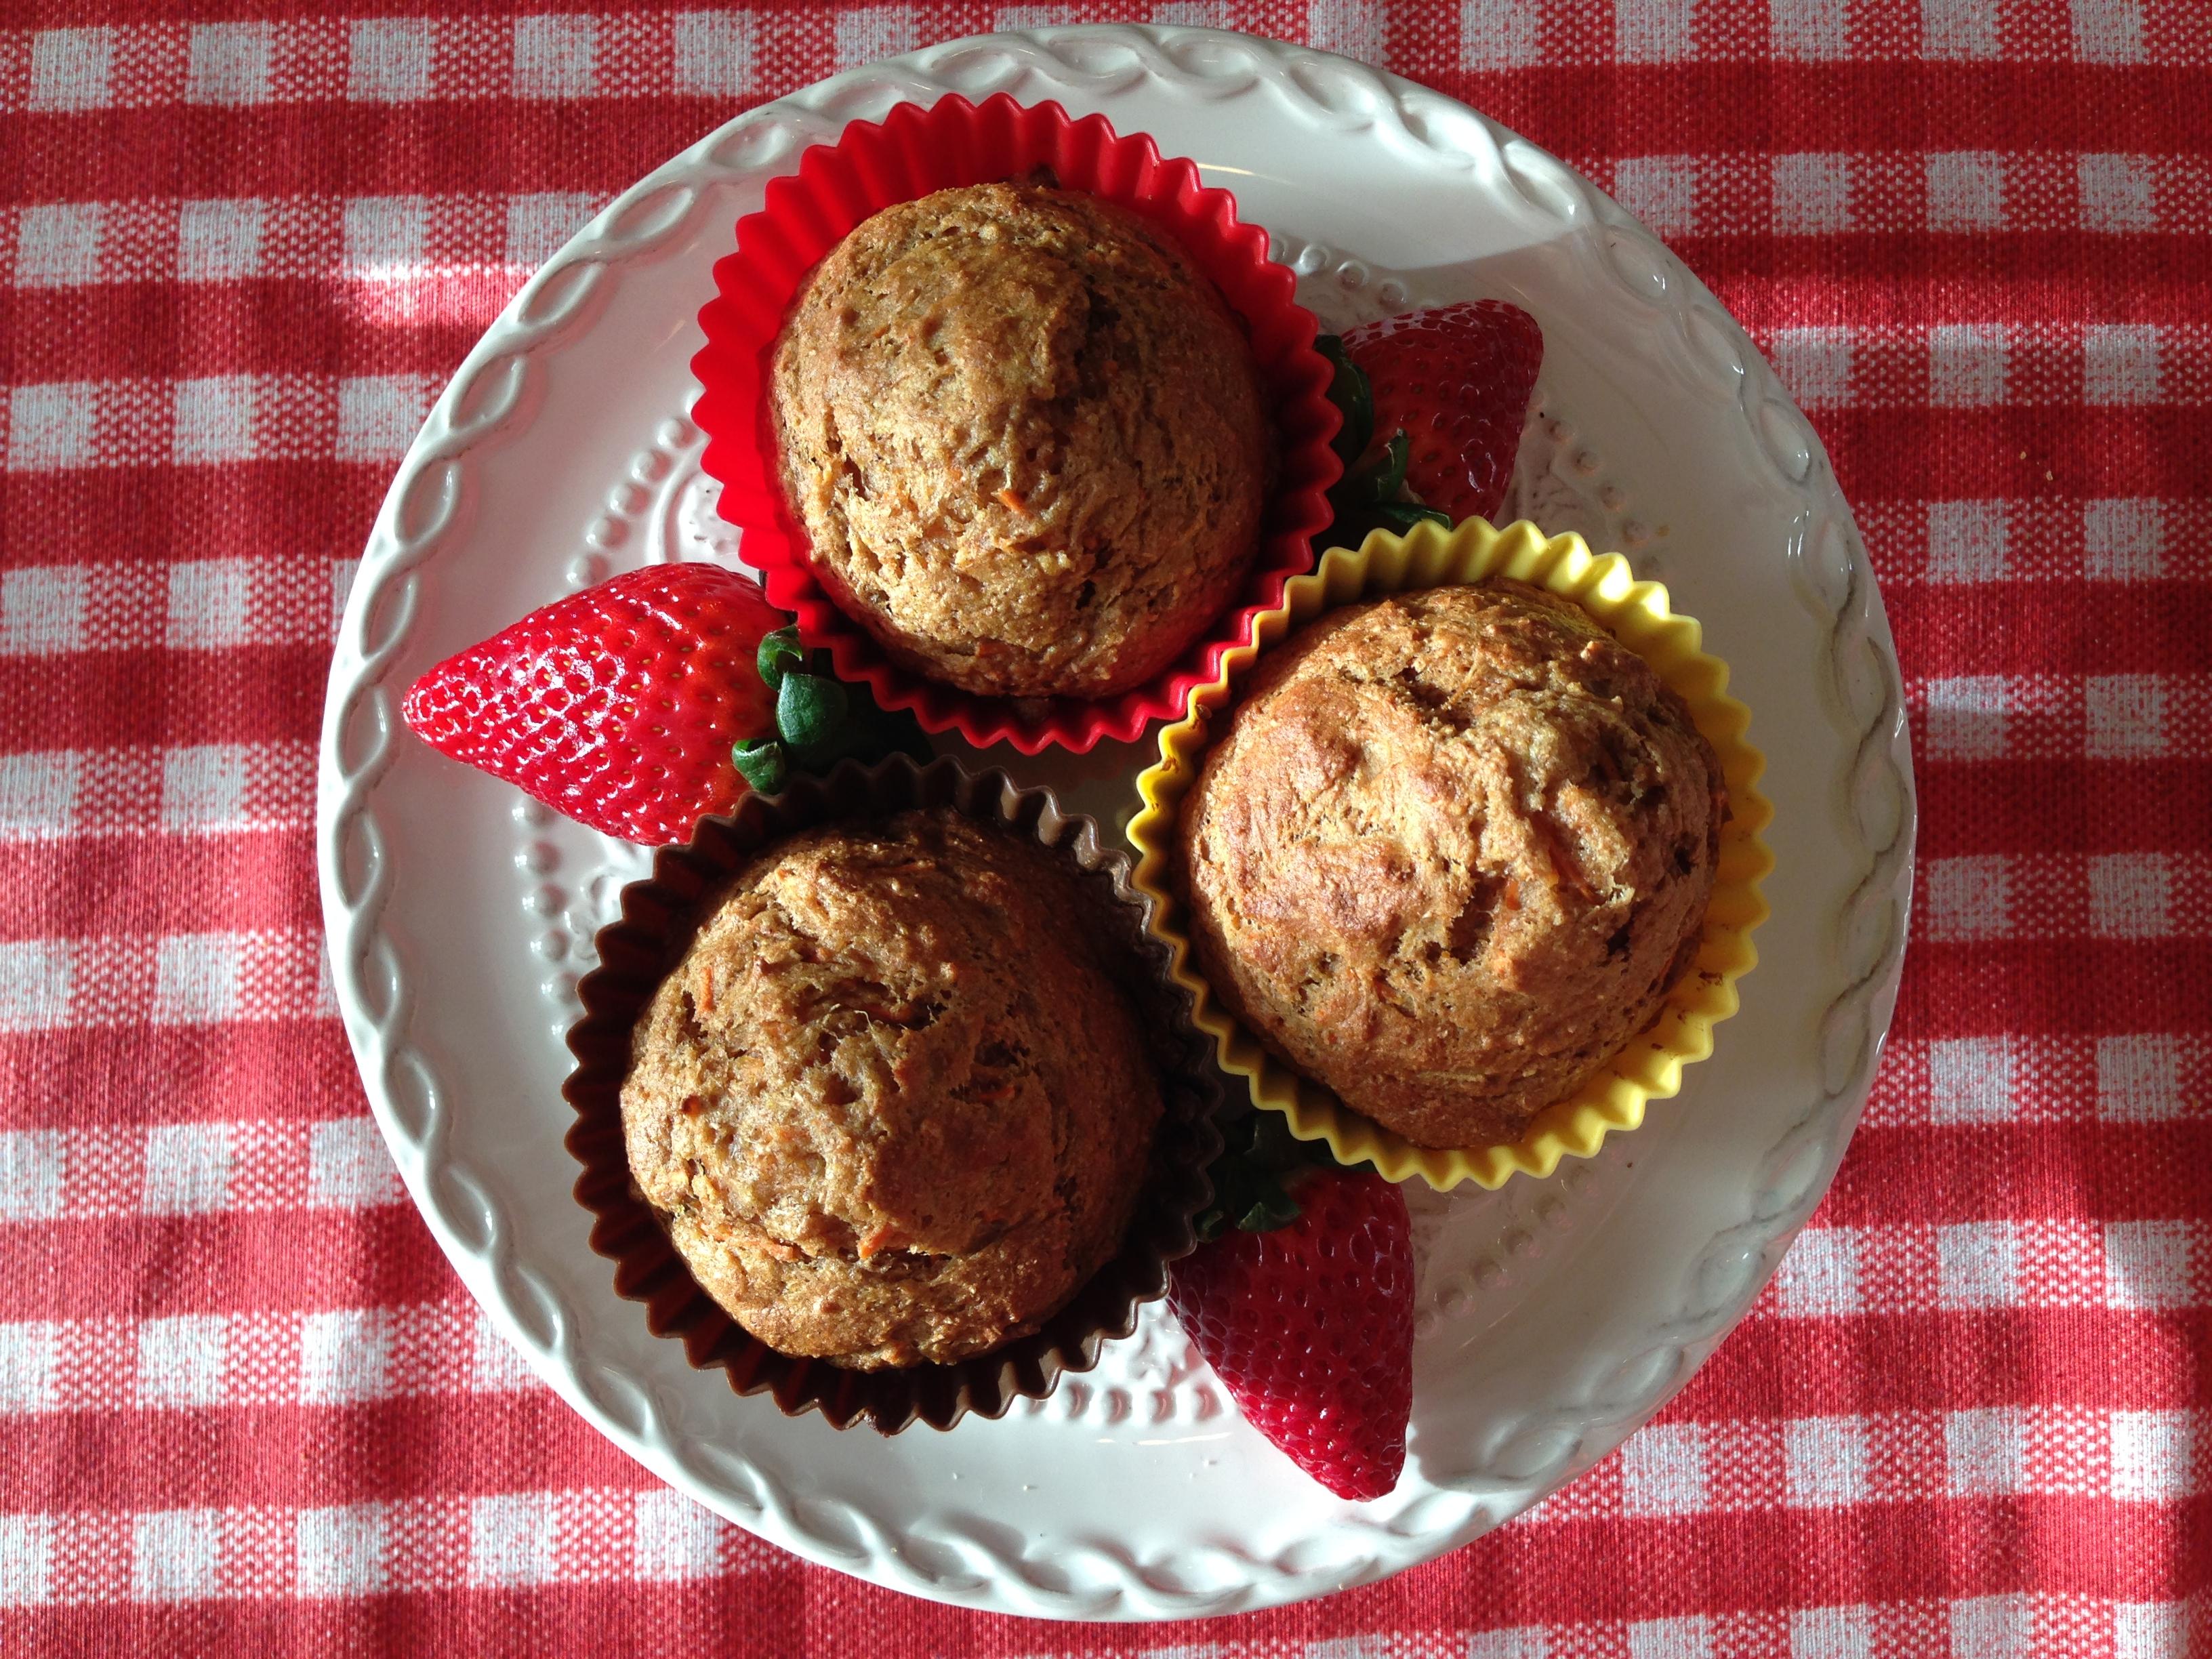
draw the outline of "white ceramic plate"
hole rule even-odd
[[[1909,895],[1913,806],[1897,669],[1868,561],[1815,437],[1735,322],[1662,246],[1560,162],[1451,100],[1341,58],[1208,30],[1109,27],[957,41],[848,73],[738,118],[625,193],[538,274],[470,355],[401,467],[364,556],[331,675],[321,753],[319,857],[337,987],[368,1093],[414,1200],[471,1291],[537,1371],[610,1437],[665,1479],[746,1528],[810,1559],[919,1595],[997,1611],[1073,1618],[1167,1619],[1276,1605],[1388,1576],[1494,1528],[1613,1448],[1683,1382],[1743,1311],[1828,1183],[1857,1115],[1893,1000]],[[562,1039],[592,932],[644,857],[562,821],[416,744],[397,721],[397,696],[418,672],[564,591],[643,559],[736,556],[697,468],[689,369],[713,259],[805,146],[902,101],[1003,91],[1108,117],[1200,162],[1303,275],[1302,296],[1333,325],[1468,296],[1513,298],[1543,324],[1547,355],[1517,486],[1520,509],[1660,576],[1732,668],[1771,766],[1774,905],[1738,1018],[1645,1127],[1548,1182],[1446,1199],[1415,1190],[1420,1307],[1410,1463],[1390,1498],[1354,1506],[1306,1480],[1246,1426],[1160,1313],[1034,1410],[890,1439],[783,1417],[647,1333],[641,1306],[618,1298],[571,1195]],[[986,756],[1118,824],[1145,751],[1126,746],[1086,757]]]

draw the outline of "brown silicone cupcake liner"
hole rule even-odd
[[[1048,788],[1019,788],[1000,769],[972,775],[949,758],[922,767],[900,757],[869,768],[846,762],[824,778],[799,778],[779,797],[746,796],[732,816],[703,819],[689,844],[658,853],[651,876],[623,890],[620,917],[596,936],[599,964],[578,987],[584,1013],[567,1038],[578,1062],[562,1091],[578,1115],[565,1144],[584,1167],[574,1194],[595,1216],[592,1248],[615,1262],[617,1293],[644,1304],[649,1329],[682,1341],[695,1368],[723,1370],[739,1395],[769,1394],[786,1416],[817,1411],[839,1429],[865,1419],[886,1435],[919,1421],[943,1430],[970,1413],[997,1419],[1018,1399],[1047,1397],[1064,1373],[1090,1370],[1106,1340],[1131,1334],[1140,1306],[1166,1294],[1169,1264],[1194,1249],[1194,1218],[1212,1196],[1206,1168],[1221,1144],[1213,1118],[1220,1099],[1205,1038],[1192,1025],[1192,996],[1174,981],[1170,951],[1149,934],[1152,901],[1132,886],[1129,855],[1102,845],[1094,821],[1063,810]],[[744,1329],[699,1286],[630,1176],[618,1104],[635,1021],[691,939],[711,898],[757,850],[819,823],[945,807],[1034,838],[1070,861],[1105,926],[1120,930],[1128,945],[1126,986],[1152,1040],[1165,1109],[1154,1139],[1152,1171],[1119,1252],[1035,1333],[957,1364],[863,1372],[776,1352]]]

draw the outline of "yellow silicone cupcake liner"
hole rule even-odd
[[[1358,550],[1330,549],[1313,572],[1289,581],[1281,605],[1257,616],[1252,644],[1229,650],[1215,678],[1196,688],[1184,718],[1161,731],[1158,761],[1138,779],[1144,804],[1127,830],[1139,859],[1133,884],[1153,901],[1151,929],[1173,952],[1173,975],[1193,995],[1196,1024],[1213,1037],[1223,1069],[1246,1079],[1254,1103],[1282,1113],[1298,1139],[1325,1140],[1340,1162],[1369,1162],[1392,1182],[1420,1178],[1441,1191],[1468,1181],[1495,1189],[1516,1172],[1547,1177],[1563,1158],[1594,1156],[1607,1134],[1638,1127],[1649,1101],[1678,1092],[1684,1066],[1711,1054],[1713,1027],[1738,1011],[1736,981],[1757,962],[1750,934],[1769,913],[1759,886],[1773,861],[1759,836],[1772,810],[1753,787],[1765,759],[1747,740],[1749,710],[1726,694],[1727,665],[1702,650],[1699,623],[1672,611],[1660,584],[1636,580],[1619,554],[1594,555],[1578,535],[1548,538],[1525,520],[1501,530],[1472,519],[1449,533],[1424,524],[1405,537],[1375,531]],[[1453,1150],[1421,1148],[1343,1105],[1332,1092],[1296,1073],[1224,1011],[1195,966],[1168,858],[1178,805],[1201,768],[1210,715],[1231,702],[1236,684],[1261,653],[1322,612],[1353,602],[1448,584],[1474,584],[1496,576],[1516,579],[1573,600],[1644,659],[1684,701],[1722,763],[1731,805],[1698,954],[1653,1020],[1579,1091],[1545,1109],[1519,1142]]]

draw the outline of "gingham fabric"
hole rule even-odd
[[[1160,1630],[1044,1625],[935,1608],[804,1565],[708,1517],[598,1439],[489,1332],[404,1199],[365,1109],[331,1000],[311,873],[312,749],[334,619],[381,491],[430,397],[505,298],[595,205],[739,108],[877,55],[996,26],[1129,15],[1094,4],[286,16],[242,0],[29,0],[0,31],[0,1650],[11,1654],[345,1652],[935,1656],[1129,1653],[1251,1659],[2143,1659],[2212,1650],[2205,1489],[2212,1000],[2212,20],[2199,0],[1228,0],[1152,9],[1349,52],[1468,100],[1584,168],[1674,245],[1759,338],[1826,440],[1877,562],[1908,683],[1923,808],[1919,902],[1896,1036],[1838,1183],[1749,1320],[1662,1417],[1589,1476],[1486,1541],[1389,1583],[1285,1611]]]

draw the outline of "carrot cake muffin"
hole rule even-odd
[[[1073,876],[1042,848],[950,813],[909,811],[883,822],[814,829],[763,850],[738,872],[638,1023],[621,1104],[630,1170],[701,1285],[741,1325],[778,1351],[862,1370],[960,1360],[1036,1329],[1117,1252],[1146,1171],[1162,1093],[1129,1002],[1101,957]]]
[[[849,234],[807,278],[776,342],[770,372],[772,411],[788,506],[810,538],[812,568],[831,596],[906,667],[978,694],[1102,697],[1139,685],[1176,659],[1232,598],[1256,550],[1272,448],[1255,360],[1239,325],[1212,284],[1164,234],[1125,209],[1088,195],[1024,185],[990,184],[945,190],[881,210]]]
[[[1682,703],[1645,663],[1569,603],[1515,582],[1414,592],[1329,614],[1265,658],[1180,813],[1181,871],[1200,963],[1227,1007],[1285,1061],[1379,1123],[1425,1147],[1459,1147],[1516,1141],[1541,1108],[1579,1087],[1655,1016],[1667,991],[1695,957],[1727,808],[1719,764]]]

